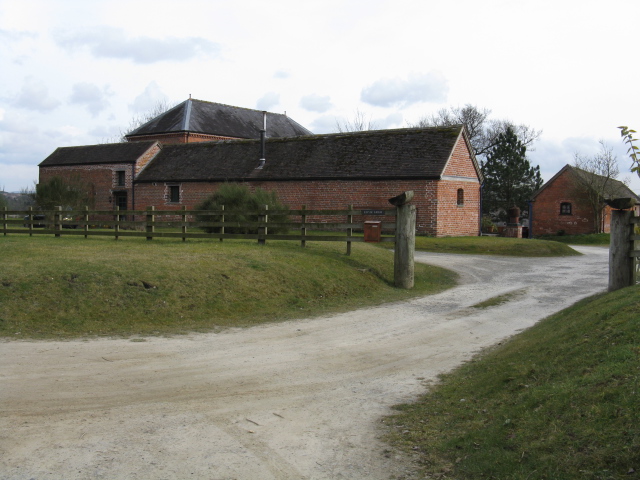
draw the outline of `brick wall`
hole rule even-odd
[[[155,135],[148,135],[136,137],[127,140],[131,142],[152,141],[158,141],[164,144],[179,144],[192,143],[238,139],[233,137],[220,136],[216,135],[200,134],[188,132],[182,132],[178,133],[167,133]]]
[[[557,234],[560,230],[568,234],[586,234],[595,232],[593,210],[585,200],[577,193],[571,171],[567,170],[559,175],[540,192],[533,203],[533,219],[532,232],[534,236],[539,235]],[[560,213],[561,203],[571,203],[571,215]],[[607,215],[606,228],[609,223],[610,215]]]
[[[415,194],[412,204],[417,206],[417,231],[422,234],[441,236],[477,235],[479,218],[479,184],[467,182],[430,181],[335,181],[315,181],[299,182],[295,181],[251,182],[245,184],[252,189],[259,188],[270,191],[275,191],[281,201],[293,209],[299,209],[304,205],[309,209],[346,209],[350,204],[356,208],[393,209],[387,200],[407,190],[413,190]],[[137,208],[141,209],[152,205],[159,209],[180,209],[185,206],[189,209],[193,208],[216,191],[221,183],[195,182],[187,182],[179,184],[169,182],[142,183],[136,185],[136,200]],[[180,185],[180,203],[170,203],[168,188],[172,185]],[[465,203],[461,206],[457,206],[457,194],[459,187],[465,190]],[[444,195],[444,199],[438,200],[436,195]],[[367,217],[368,221],[383,218]],[[354,222],[361,222],[363,218],[355,218]]]

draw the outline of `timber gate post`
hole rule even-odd
[[[609,262],[609,278],[608,291],[614,291],[634,284],[635,279],[634,264],[634,259],[631,255],[633,248],[632,233],[633,235],[633,224],[630,222],[635,213],[630,210],[611,210],[611,216]]]
[[[397,207],[396,216],[396,225],[394,259],[394,283],[397,288],[411,289],[414,285],[414,265],[415,243],[416,213],[416,206],[406,204],[413,199],[414,191],[409,191],[389,200],[389,202]]]

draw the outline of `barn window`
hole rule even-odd
[[[125,172],[124,170],[120,170],[115,172],[116,176],[115,181],[115,185],[121,187],[125,186]]]
[[[463,206],[464,204],[464,190],[461,188],[457,190],[457,205],[459,206]]]
[[[572,204],[568,202],[564,202],[560,204],[560,215],[571,215],[572,213]]]
[[[180,203],[180,186],[178,185],[171,185],[167,188],[169,188],[169,202],[172,203]]]

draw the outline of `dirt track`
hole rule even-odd
[[[517,332],[584,297],[606,289],[608,250],[595,247],[578,248],[586,256],[548,259],[528,259],[418,254],[420,260],[462,272],[463,284],[436,296],[328,317],[288,322],[249,329],[166,339],[151,337],[142,342],[110,339],[62,342],[13,341],[0,343],[0,478],[5,479],[280,479],[383,479],[404,475],[406,467],[401,458],[384,454],[385,446],[376,439],[381,418],[396,403],[410,400],[425,389],[422,383],[468,359],[475,352]],[[483,300],[509,292],[517,293],[508,304],[484,310],[469,307]]]

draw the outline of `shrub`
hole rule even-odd
[[[219,190],[196,207],[197,210],[215,210],[224,205],[224,212],[225,222],[257,222],[259,218],[258,212],[267,204],[269,211],[278,211],[278,214],[269,214],[269,222],[278,223],[286,222],[288,218],[288,208],[280,203],[275,192],[269,192],[258,188],[252,192],[248,187],[232,183],[228,183],[221,186]],[[245,226],[232,227],[226,226],[225,233],[240,234],[257,233],[257,228]],[[198,222],[222,222],[222,214],[204,213],[197,216]],[[209,233],[221,233],[221,227],[206,226],[201,228]],[[287,227],[269,227],[269,233],[283,233],[287,232]]]

